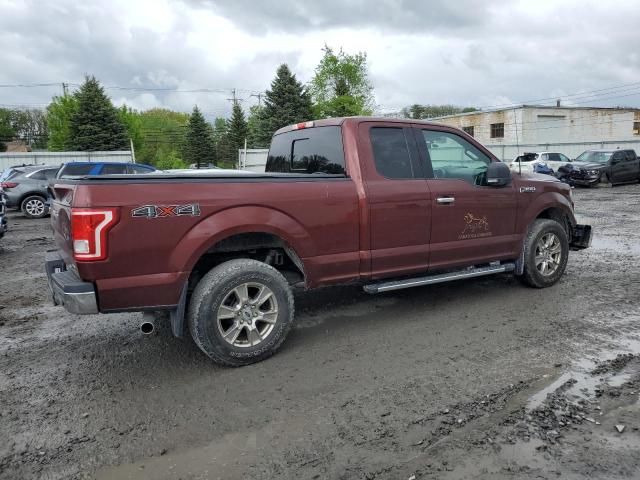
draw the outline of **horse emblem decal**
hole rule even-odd
[[[493,235],[490,231],[490,226],[486,216],[476,216],[472,213],[468,213],[463,216],[464,223],[464,227],[458,239],[466,239],[486,237]]]

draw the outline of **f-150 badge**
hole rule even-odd
[[[486,216],[477,217],[471,213],[467,213],[464,217],[465,226],[462,232],[458,237],[460,240],[487,237],[492,235],[488,221]]]
[[[184,205],[146,205],[135,208],[131,210],[132,217],[156,218],[160,218],[180,216],[200,216],[200,209],[199,204],[186,204]]]

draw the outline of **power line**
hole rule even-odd
[[[568,106],[610,99],[621,98],[634,95],[640,93],[640,82],[635,82],[629,84],[589,91],[557,96],[521,101],[508,104],[498,104],[481,106],[477,107],[479,111],[489,111],[493,109],[508,109],[532,103],[555,103],[558,99],[572,102]],[[396,113],[401,112],[404,107],[378,105],[390,113]],[[573,100],[593,97],[588,100],[580,102],[574,102]],[[620,93],[626,92],[634,92],[628,95],[616,95]],[[607,96],[612,94],[617,94],[614,96]]]

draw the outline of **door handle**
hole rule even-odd
[[[437,197],[436,201],[438,205],[439,204],[445,205],[449,204],[453,204],[455,202],[455,198],[453,197],[448,196],[446,197]]]

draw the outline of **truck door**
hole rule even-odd
[[[615,151],[612,155],[609,161],[611,168],[610,182],[625,182],[628,174],[627,169],[626,155],[624,151]]]
[[[631,166],[631,169],[629,181],[640,180],[640,157],[637,156],[635,150],[628,150],[627,153],[628,159]]]
[[[638,160],[634,150],[630,150],[624,151],[625,159],[623,160],[625,177],[624,181],[629,182],[633,181],[639,178],[638,175]]]
[[[371,271],[373,279],[420,272],[428,269],[428,254],[431,220],[431,201],[412,129],[405,124],[377,122],[361,122],[358,128],[358,148],[367,199],[369,230],[369,244],[371,259]]]
[[[491,187],[486,185],[486,173],[491,157],[455,130],[443,127],[416,125],[415,132],[418,146],[425,164],[432,207],[431,216],[430,270],[479,264],[496,260],[516,259],[520,248],[521,236],[516,234],[517,201],[514,184],[504,187]]]

